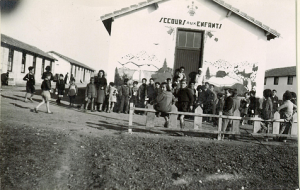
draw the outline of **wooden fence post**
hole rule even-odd
[[[176,114],[170,114],[169,117],[169,127],[172,128],[177,128],[177,119],[178,115]],[[178,112],[178,110],[176,106],[174,105],[172,105],[172,112]]]
[[[133,114],[134,110],[133,103],[130,103],[129,117],[129,129],[130,129],[133,123]]]
[[[257,133],[261,128],[260,123],[260,121],[254,121],[253,128],[253,133]],[[258,119],[258,115],[254,115],[256,116],[253,118]]]
[[[234,132],[236,134],[240,134],[240,120],[233,120],[232,123],[232,132]],[[236,116],[240,117],[240,113],[239,110],[235,110],[234,115],[232,116]]]
[[[221,140],[222,134],[220,133],[222,130],[222,120],[221,115],[222,117],[222,113],[220,110],[219,114],[218,125],[218,133],[219,131],[218,136],[218,140]]]
[[[153,112],[147,112],[146,121],[146,127],[154,127],[155,123],[155,113]],[[153,109],[153,105],[149,104],[148,103],[148,108],[146,109]]]
[[[198,127],[202,128],[202,117],[199,117],[195,116],[194,119],[194,129],[196,129],[196,130],[200,128]],[[195,113],[199,114],[203,114],[203,111],[201,107],[199,106],[195,109]]]
[[[297,113],[295,113],[293,117],[293,123],[291,127],[291,135],[297,135],[298,133],[298,128],[297,117]]]
[[[273,129],[272,134],[279,134],[280,126],[280,122],[273,122]],[[274,115],[274,119],[276,120],[280,119],[280,114],[277,112],[275,112]]]

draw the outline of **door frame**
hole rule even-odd
[[[190,28],[186,28],[178,27],[177,26],[176,31],[175,47],[174,47],[175,49],[173,69],[173,76],[175,73],[175,69],[176,71],[175,65],[176,61],[177,49],[178,33],[178,31],[194,31],[202,33],[202,37],[201,46],[202,47],[200,53],[200,55],[201,59],[200,57],[199,67],[200,69],[200,65],[202,69],[203,65],[204,50],[205,32],[207,31],[203,30],[199,30]],[[199,48],[184,48],[182,49],[186,49],[195,50]],[[195,72],[197,72],[196,70]]]

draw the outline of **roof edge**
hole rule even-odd
[[[61,58],[71,63],[71,64],[77,65],[83,67],[82,65],[84,65],[86,67],[86,69],[92,70],[92,71],[97,71],[94,69],[82,63],[81,63],[78,61],[75,60],[74,61],[70,61],[73,60],[74,60],[64,55],[61,54],[54,51],[50,51],[46,53],[52,53],[58,56]],[[70,59],[70,60],[67,60],[66,58]],[[82,64],[82,65],[80,65],[78,63]],[[75,63],[74,61],[76,61]],[[78,62],[77,64],[76,62]]]
[[[280,33],[279,33],[275,30],[265,25],[261,22],[258,20],[256,20],[252,17],[243,12],[229,4],[226,3],[222,0],[210,0],[212,1],[223,7],[228,10],[241,17],[247,21],[260,28],[266,32],[267,40],[273,39],[277,37],[280,37]],[[100,17],[100,18],[105,26],[110,36],[111,30],[110,32],[110,27],[107,27],[107,25],[111,24],[111,23],[115,17],[120,16],[133,11],[149,6],[155,3],[162,2],[168,0],[148,0],[129,6],[131,7],[126,7],[119,10],[117,10],[111,13],[106,14]],[[111,19],[110,22],[106,20]]]

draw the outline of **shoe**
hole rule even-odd
[[[33,103],[33,102],[32,98],[28,99]]]
[[[120,114],[122,112],[119,111],[116,113]]]
[[[23,101],[26,103],[29,101],[26,99]]]
[[[126,112],[125,110],[124,114],[128,114],[127,110]]]
[[[53,114],[53,112],[46,112],[49,114]]]
[[[35,107],[34,109],[34,112],[37,113],[38,113],[38,111]]]

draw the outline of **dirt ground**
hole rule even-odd
[[[11,87],[3,86],[1,93],[1,189],[155,189],[298,189],[298,143],[289,139],[287,143],[271,142],[260,142],[262,139],[244,138],[234,141],[216,141],[213,136],[207,136],[201,137],[187,133],[181,137],[176,133],[151,130],[134,129],[132,134],[127,133],[128,115],[123,114],[96,112],[84,113],[77,108],[71,108],[65,100],[62,105],[56,105],[55,100],[50,103],[52,114],[47,114],[45,105],[41,106],[39,114],[31,111],[42,100],[40,95],[34,95],[34,103],[27,103],[23,101],[25,87]],[[145,116],[134,115],[134,125],[141,126],[145,124]],[[163,123],[163,119],[159,119],[157,126]],[[78,97],[77,102],[81,102],[82,98]]]

